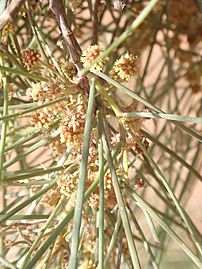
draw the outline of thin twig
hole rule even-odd
[[[92,44],[93,45],[98,43],[98,9],[100,2],[100,0],[95,0],[93,10],[92,17],[93,29]]]
[[[53,12],[55,15],[58,25],[65,40],[67,44],[70,55],[71,58],[73,62],[77,67],[79,69],[83,68],[82,67],[82,65],[80,61],[81,51],[81,49],[78,43],[71,30],[69,29],[64,10],[64,8],[63,4],[61,0],[50,0],[50,8]]]
[[[24,4],[25,0],[13,0],[7,7],[3,13],[1,14],[0,19],[0,30],[8,23],[12,21],[16,16],[18,13],[18,12],[22,6]]]
[[[62,0],[50,0],[50,8],[53,12],[54,13],[59,27],[65,41],[66,41],[70,56],[72,61],[76,67],[78,71],[82,71],[83,65],[80,60],[80,58],[82,51],[75,37],[69,27],[66,18],[65,11]],[[87,77],[82,77],[80,81],[80,85],[82,89],[84,89],[85,92],[89,92],[89,85]]]

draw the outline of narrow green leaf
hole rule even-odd
[[[31,169],[30,168],[29,173],[26,173],[14,176],[3,178],[3,179],[2,183],[6,183],[5,184],[11,181],[17,181],[31,178],[33,177],[45,175],[50,173],[62,170],[69,167],[69,169],[73,169],[75,168],[75,164],[71,165],[72,164],[66,164],[68,165],[60,166],[56,166],[50,167],[46,169]]]
[[[191,122],[192,123],[202,124],[202,118],[196,117],[192,117],[180,115],[168,114],[164,113],[150,112],[132,112],[128,113],[123,113],[122,116],[127,119],[130,120],[130,119],[145,118],[163,119],[164,119],[172,121]]]
[[[153,105],[149,102],[129,89],[123,85],[112,79],[105,74],[99,71],[95,71],[94,69],[93,73],[102,78],[109,83],[122,90],[131,97],[139,102],[140,102],[149,108],[153,110],[158,113],[164,113],[164,112],[160,110],[160,109]],[[189,128],[185,126],[179,122],[175,121],[171,122],[176,125],[178,127],[183,130],[190,135],[202,142],[202,136],[195,132]]]
[[[144,154],[149,161],[152,165],[155,170],[158,174],[164,186],[169,194],[179,213],[181,217],[184,221],[190,233],[190,234],[193,239],[193,241],[202,255],[202,241],[198,239],[198,238],[195,231],[194,232],[194,228],[191,224],[188,217],[174,193],[169,185],[169,184],[161,170],[153,159],[150,155],[145,149],[142,143],[131,133],[133,137],[141,148],[143,150]]]
[[[81,220],[82,210],[84,199],[84,193],[85,185],[87,174],[88,156],[89,152],[90,140],[92,124],[92,118],[94,107],[95,84],[95,80],[93,77],[91,80],[90,94],[89,97],[87,113],[85,127],[84,132],[83,149],[80,169],[79,180],[77,190],[76,203],[73,224],[72,236],[71,247],[71,253],[69,261],[69,268],[73,269],[77,269],[77,254],[79,243],[80,232]]]
[[[40,219],[38,220],[42,219],[46,219],[44,220],[48,219],[49,215],[37,215],[31,214],[33,215],[15,215],[10,217],[9,220],[29,220]],[[8,215],[4,215],[0,214],[0,219],[3,218],[4,218]]]
[[[0,66],[0,70],[6,72],[11,73],[9,74],[14,74],[26,77],[27,78],[29,78],[40,81],[44,81],[47,82],[48,80],[47,78],[43,77],[41,77],[41,76],[26,72],[22,71],[19,70],[15,68],[11,68],[3,66]]]
[[[4,157],[5,151],[6,142],[7,124],[8,126],[7,121],[6,121],[2,123],[1,128],[0,146],[0,183],[2,182],[3,168],[4,161],[5,155]],[[8,85],[7,78],[5,77],[2,78],[3,84],[3,96],[4,100],[3,107],[3,114],[5,117],[8,113]]]
[[[185,252],[192,260],[197,266],[197,267],[201,269],[202,267],[202,263],[200,260],[192,251],[182,240],[164,221],[161,218],[138,194],[126,185],[125,185],[129,192],[132,192],[132,196],[137,203],[137,205],[139,205],[146,210],[157,223],[165,230],[167,234],[171,236],[175,242],[179,245],[179,247],[183,249]]]
[[[169,154],[178,161],[185,167],[189,170],[201,181],[202,181],[202,176],[199,172],[194,169],[192,165],[189,164],[182,158],[172,150],[160,142],[159,139],[157,139],[149,134],[149,133],[144,130],[141,130],[141,133],[144,135],[156,145],[157,145],[164,150],[163,151],[167,152]]]
[[[108,261],[112,252],[114,248],[114,246],[116,242],[118,235],[121,225],[121,217],[119,212],[118,215],[117,219],[112,236],[110,242],[107,252],[106,256],[105,257],[104,264],[104,268],[107,267],[108,263]]]
[[[39,109],[49,106],[53,104],[58,103],[67,99],[67,96],[62,96],[64,97],[61,97],[49,102],[47,102],[41,105],[33,104],[34,107],[12,114],[0,117],[0,120],[11,119],[16,117],[20,117],[22,116],[38,110]]]
[[[99,155],[99,224],[98,229],[99,227],[98,244],[98,269],[104,269],[104,165],[103,150],[103,146],[101,138],[100,137],[99,144],[99,149],[98,147]]]
[[[148,211],[146,211],[142,208],[143,211],[148,225],[151,233],[153,237],[154,241],[159,242],[160,242],[159,237],[158,239],[158,235],[154,224],[150,216],[147,212]]]
[[[102,138],[105,151],[112,178],[113,185],[119,210],[121,217],[124,229],[126,236],[131,257],[134,268],[140,269],[141,267],[137,252],[134,241],[129,221],[124,201],[122,195],[119,182],[116,173],[113,161],[110,150],[108,140],[107,142],[106,137],[104,125],[103,121],[100,115],[99,116],[99,125],[100,131],[102,134]]]
[[[56,185],[56,181],[54,181],[54,182],[50,184],[34,195],[19,205],[17,206],[12,210],[5,215],[0,217],[0,223],[1,223],[9,219],[24,208],[25,207],[34,201],[38,198],[40,197],[50,189],[54,187]]]
[[[145,236],[143,231],[142,231],[141,227],[138,222],[134,215],[133,211],[132,210],[129,206],[129,205],[127,206],[130,212],[130,217],[132,218],[134,225],[135,223],[136,228],[141,236],[142,240],[141,241],[143,244],[145,249],[148,253],[150,256],[151,261],[154,269],[159,269],[159,267],[155,259],[154,255],[148,242]],[[150,216],[148,213],[147,214]]]

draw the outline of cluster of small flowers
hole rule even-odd
[[[139,155],[143,153],[143,149],[142,148],[129,133],[128,135],[125,142],[124,148],[129,152],[130,150],[134,150],[137,155]],[[142,143],[145,150],[148,150],[149,146],[149,143],[147,139],[139,132],[135,132],[134,134],[137,140],[139,140],[141,144]],[[115,149],[120,141],[120,135],[118,134],[114,134],[112,137],[111,142],[111,147]]]
[[[57,183],[60,193],[68,197],[74,197],[76,192],[78,179],[78,173],[75,173],[71,174],[65,170],[58,175]]]
[[[32,87],[28,89],[28,93],[32,98],[35,101],[40,105],[45,103],[46,102],[52,101],[62,96],[65,92],[66,88],[64,84],[56,80],[47,83],[45,82],[41,82],[34,84],[31,85]],[[57,117],[59,113],[66,104],[67,103],[63,102],[63,106],[61,103],[57,103],[53,105],[45,107],[35,112],[32,117],[32,121],[33,123],[38,125],[39,126],[45,126],[49,127],[49,124],[53,122],[53,120]]]
[[[81,261],[79,267],[77,268],[82,269],[96,269],[97,267],[95,259],[96,243],[96,238],[94,229],[91,228],[91,233],[85,233],[85,240],[83,240],[82,249]]]
[[[80,150],[83,139],[83,135],[85,123],[87,107],[87,101],[83,95],[78,95],[76,99],[75,98],[71,99],[71,104],[67,107],[65,112],[64,112],[62,120],[61,120],[59,128],[60,132],[60,139],[61,143],[68,143],[68,142],[72,143],[72,144],[74,148]]]
[[[128,244],[126,240],[124,239],[122,242],[122,252],[124,256],[125,257],[127,258],[125,259],[130,259],[131,258],[130,253],[128,246]]]
[[[148,141],[144,136],[139,133],[136,133],[136,136],[137,138],[143,146],[143,148],[136,142],[135,141],[134,147],[136,154],[142,154],[144,151],[145,150],[148,150],[149,146],[149,142]],[[134,141],[133,138],[132,140]],[[142,149],[144,148],[144,150]]]
[[[139,64],[138,57],[132,54],[129,54],[127,51],[127,53],[121,56],[120,59],[116,60],[111,71],[110,72],[111,77],[116,80],[120,82],[127,82],[133,79],[138,77],[139,69]]]
[[[90,259],[85,259],[80,265],[78,268],[81,269],[96,269],[97,267],[96,263],[95,262],[92,258],[88,258]]]
[[[72,173],[72,174],[66,169],[65,169],[62,171],[57,173],[57,185],[53,187],[53,188],[46,192],[41,201],[42,203],[43,204],[48,206],[52,208],[56,206],[60,199],[62,195],[66,196],[69,200],[69,203],[73,206],[75,206],[75,200],[77,187],[78,177],[78,172]]]
[[[49,124],[59,113],[59,121],[54,130],[59,131],[59,135],[55,137],[51,144],[57,155],[57,154],[62,155],[69,144],[72,146],[72,152],[69,158],[70,163],[72,159],[75,164],[81,160],[81,154],[85,121],[86,117],[87,103],[87,97],[80,94],[69,95],[66,100],[39,110],[35,113],[32,120],[36,123],[42,125]],[[74,206],[78,177],[78,173],[70,174],[66,169],[64,171],[58,174],[57,186],[46,193],[42,201],[44,203],[52,207],[56,205],[61,195],[66,195]],[[65,85],[57,80],[46,83],[39,83],[32,85],[32,87],[29,91],[32,98],[40,104],[44,104],[45,102],[50,101],[65,95],[67,90]],[[93,131],[91,142],[89,157],[89,169],[96,172],[98,169],[96,164],[97,156],[96,135]]]
[[[73,79],[75,79],[77,75],[77,71],[76,67],[72,62],[63,60],[61,60],[60,59],[59,64],[64,74],[67,78],[68,80],[73,81],[75,80]]]
[[[69,106],[73,102],[72,100],[73,96],[68,96],[69,90],[70,91],[69,87],[62,82],[56,79],[57,80],[52,80],[48,82],[41,82],[34,84],[33,83],[31,88],[29,88],[28,93],[32,98],[35,102],[36,100],[39,106],[47,102],[53,101],[61,97],[65,97],[66,95],[67,99],[63,101],[57,102],[56,103],[43,108],[34,113],[32,120],[34,124],[36,124],[40,126],[45,126],[49,127],[49,124],[53,123],[53,120],[58,118],[60,117],[68,111],[69,111]],[[75,90],[76,92],[76,87]]]
[[[75,206],[75,202],[77,186],[79,175],[78,170],[75,172],[71,173],[66,169],[62,170],[64,171],[58,173],[57,176],[57,187],[55,190],[59,196],[64,195],[69,198],[70,203]],[[97,152],[97,148],[95,144],[95,135],[93,130],[90,146],[89,159],[88,157],[89,166],[89,177],[87,178],[87,182],[86,186],[88,187],[94,181],[96,176],[97,176],[98,166],[96,163],[98,155]],[[75,148],[75,141],[73,141],[72,144],[73,145],[72,152],[69,157],[69,161],[75,163],[73,164],[78,164],[78,168],[81,158],[81,150],[82,140]],[[57,138],[54,142],[54,146],[57,141],[57,145],[56,147],[58,151],[58,147],[61,148],[61,156],[64,152],[64,150],[66,145],[66,141],[63,143],[61,143],[61,140]],[[90,175],[94,175],[94,178]],[[60,138],[61,134],[61,132],[59,136]],[[77,139],[78,141],[78,138],[74,138]]]
[[[8,23],[3,27],[2,32],[2,37],[1,42],[4,44],[6,44],[9,34],[13,34],[15,32],[15,28],[14,24],[10,23]]]
[[[51,141],[50,146],[52,150],[54,158],[57,160],[59,157],[63,155],[67,147],[66,144],[62,143],[64,144],[61,143],[60,138],[60,134],[59,134]]]
[[[63,83],[56,79],[57,80],[52,80],[48,82],[43,82],[33,83],[31,88],[28,91],[33,100],[38,102],[38,104],[41,104],[45,102],[51,101],[63,96],[67,93],[67,88],[64,83]]]
[[[57,185],[53,187],[53,188],[46,192],[41,201],[44,205],[46,205],[50,207],[55,207],[59,201],[61,196],[61,194],[60,194],[58,186]]]
[[[44,108],[35,113],[33,120],[35,123],[40,122],[41,125],[47,125],[53,121],[54,117],[59,115],[61,118],[56,128],[59,132],[59,134],[52,143],[52,145],[58,152],[62,154],[67,145],[71,143],[73,150],[72,156],[74,161],[80,159],[83,139],[83,135],[86,117],[87,107],[87,97],[78,93],[75,95],[69,95],[67,100]],[[54,100],[68,94],[68,90],[66,85],[58,80],[53,80],[47,83],[41,82],[33,85],[30,94],[35,102],[36,101],[40,104]],[[55,192],[55,199],[52,200],[48,191],[43,200],[47,203],[48,197],[50,200],[49,205],[52,206],[58,202],[60,196],[63,195],[67,196],[74,205],[78,180],[78,173],[70,174],[66,169],[64,171],[58,174],[57,186],[52,190]],[[137,57],[128,53],[120,57],[120,59],[116,61],[110,74],[120,81],[124,82],[137,77],[138,69],[139,67]],[[94,181],[98,174],[98,168],[97,161],[98,157],[97,148],[97,135],[95,130],[93,130],[89,152],[89,169],[87,181],[87,187],[89,187]],[[107,172],[104,177],[104,185],[105,207],[112,210],[117,204],[111,176],[109,172]],[[94,61],[101,53],[101,49],[96,45],[86,50],[83,54],[81,59],[86,67]],[[76,71],[71,64],[64,62],[60,64],[65,75],[68,74],[67,78],[72,79],[76,76]],[[98,208],[99,198],[99,186],[90,196],[87,204],[92,208]],[[132,138],[127,140],[126,146],[130,149],[132,144],[138,154],[141,152],[137,144]],[[128,124],[126,129],[134,125],[132,129],[134,133],[140,130],[140,126],[139,122],[132,121]],[[106,64],[107,59],[102,60],[92,67],[93,69],[102,70]],[[128,107],[128,111],[135,110],[138,104],[134,103]],[[142,143],[146,143],[144,139]]]
[[[86,67],[90,66],[97,57],[100,56],[103,50],[103,49],[99,48],[101,47],[97,45],[93,45],[91,46],[90,46],[82,53],[81,60],[83,64],[84,67]],[[101,71],[103,70],[106,65],[106,64],[108,61],[108,57],[104,57],[90,68],[90,71],[96,70]]]
[[[125,129],[128,134],[126,140],[125,148],[127,149],[131,149],[131,148],[135,149],[135,150],[137,154],[141,154],[142,152],[140,149],[140,148],[130,133],[131,131],[144,145],[147,150],[149,145],[145,137],[140,133],[140,129],[144,120],[146,120],[147,119],[140,118],[134,119],[126,118],[122,118],[122,122]],[[137,101],[133,101],[133,102],[123,108],[123,111],[127,113],[129,112],[133,112],[138,111],[138,105],[139,105]],[[111,143],[112,147],[116,147],[120,140],[120,135],[114,134],[113,133]],[[146,109],[143,109],[143,111],[148,112],[148,111],[147,107]],[[129,134],[128,132],[129,130]]]
[[[69,198],[69,200],[73,206],[75,203],[76,194],[78,179],[78,171],[71,173],[66,169],[58,173],[57,180],[57,187],[50,191],[46,193],[45,197],[43,200],[44,204],[46,202],[50,206],[54,206],[58,201],[59,196],[64,195]],[[111,175],[108,171],[104,177],[104,183],[105,207],[109,209],[113,209],[116,204],[116,199],[113,187]],[[92,152],[94,153],[90,152],[89,159],[89,171],[86,184],[87,188],[94,182],[98,175],[98,165],[96,165],[95,159],[97,159],[97,150],[95,154],[95,148]],[[99,186],[90,196],[87,203],[91,208],[98,208],[99,200]],[[57,199],[52,199],[51,196],[52,192],[54,192],[54,195]],[[49,203],[46,201],[50,199]],[[75,158],[74,161],[75,163]]]
[[[29,71],[34,70],[38,67],[40,60],[41,56],[39,52],[35,49],[27,49],[23,51],[22,50],[21,58],[22,56],[22,61],[24,65],[27,69]]]
[[[67,3],[69,8],[73,11],[75,11],[81,4],[81,0],[68,0],[68,2]]]
[[[36,124],[41,127],[46,127],[48,128],[51,123],[52,123],[55,118],[55,113],[53,113],[53,110],[49,108],[46,108],[39,110],[33,114],[32,121],[34,125]]]
[[[115,206],[117,202],[116,203],[116,198],[112,182],[111,174],[108,172],[107,172],[104,177],[104,194],[105,204],[105,208],[109,209],[113,209]],[[99,205],[99,188],[97,188],[90,196],[88,200],[88,203],[91,208],[93,208],[97,209]],[[89,186],[95,179],[95,175],[96,177],[97,173],[92,173],[89,178],[88,181]]]
[[[105,199],[106,207],[112,209],[116,206],[117,203],[115,194],[113,186],[112,179],[110,172],[107,172],[104,177],[104,185]]]
[[[120,82],[127,82],[138,77],[139,69],[139,62],[138,57],[134,55],[127,52],[127,53],[121,56],[120,59],[116,60],[110,72],[111,77],[116,80]],[[88,48],[84,51],[82,55],[81,60],[83,63],[84,67],[86,67],[90,66],[97,57],[101,55],[102,49],[97,45],[93,45]],[[102,59],[93,65],[90,69],[90,71],[97,70],[102,72],[104,68],[109,59],[108,57],[103,57]]]

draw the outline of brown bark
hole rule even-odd
[[[78,71],[80,71],[83,67],[83,65],[80,60],[81,53],[82,51],[75,37],[69,27],[68,24],[64,10],[65,10],[63,4],[62,0],[50,0],[50,8],[53,12],[54,13],[59,27],[65,41],[66,41],[70,56],[72,61],[75,65],[76,66]],[[87,94],[89,90],[89,85],[87,77],[82,77],[80,81],[80,86]]]

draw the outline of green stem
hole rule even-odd
[[[120,214],[119,212],[117,219],[117,221],[114,228],[113,234],[112,234],[110,243],[108,248],[107,253],[105,257],[104,264],[104,268],[107,268],[108,261],[112,252],[114,248],[114,246],[116,242],[118,235],[121,225],[121,219]]]
[[[160,147],[163,151],[167,153],[171,156],[178,161],[191,172],[201,181],[202,181],[202,176],[199,172],[194,169],[193,165],[191,165],[188,163],[181,157],[172,150],[159,141],[159,139],[157,139],[152,136],[147,132],[143,130],[141,130],[141,133],[150,140],[156,145]]]
[[[0,70],[6,72],[11,73],[9,74],[14,74],[26,77],[26,78],[30,78],[36,80],[43,81],[47,82],[48,80],[48,79],[39,75],[34,74],[19,70],[15,68],[11,68],[3,66],[0,66]]]
[[[2,184],[3,168],[5,157],[6,136],[7,132],[7,128],[8,124],[6,120],[5,122],[2,123],[1,128],[1,132],[0,151],[0,187]],[[4,116],[8,114],[8,84],[7,77],[5,76],[2,77],[3,91],[3,96],[4,100],[3,109],[3,114]],[[4,244],[5,239],[3,235],[1,236],[0,237],[0,254],[3,256],[5,256],[5,242]],[[2,203],[3,211],[6,206],[6,197],[5,199],[6,193],[7,191],[5,187],[2,187]]]
[[[31,256],[31,255],[40,242],[42,238],[42,237],[45,232],[50,226],[56,215],[59,209],[63,203],[64,201],[64,199],[61,199],[60,201],[54,209],[51,214],[47,220],[47,221],[43,227],[41,229],[36,238],[32,244],[31,247],[27,253],[22,266],[21,265],[21,269],[25,269],[28,262]]]
[[[58,98],[49,102],[43,103],[45,104],[39,105],[37,107],[37,103],[33,103],[33,106],[35,107],[30,108],[20,112],[14,113],[10,115],[7,115],[0,117],[0,122],[1,120],[10,119],[16,117],[20,117],[24,115],[38,110],[39,109],[49,106],[62,101],[66,100],[68,98],[67,96],[63,96],[63,97]]]
[[[131,257],[134,268],[141,269],[140,261],[139,260],[132,233],[128,217],[126,210],[126,207],[124,202],[117,175],[115,169],[109,146],[109,142],[107,141],[106,136],[104,124],[102,119],[100,115],[99,117],[99,125],[100,131],[102,134],[102,138],[105,151],[112,178],[113,185],[119,210],[124,228],[126,236]]]
[[[123,91],[134,99],[143,104],[149,108],[153,110],[158,113],[165,113],[157,107],[153,105],[142,97],[138,95],[123,85],[107,76],[107,75],[99,71],[95,71],[94,69],[93,73],[102,78],[109,83],[113,85]],[[173,121],[172,123],[182,130],[189,134],[197,139],[202,142],[202,136],[195,132],[189,128],[185,126],[179,122]]]
[[[66,168],[73,169],[73,170],[78,167],[77,166],[76,164],[70,164],[66,165],[58,165],[50,167],[46,169],[35,169],[31,170],[31,168],[28,173],[26,173],[19,175],[8,177],[7,177],[3,179],[3,183],[9,183],[11,181],[15,181],[29,179],[33,177],[46,175],[47,174],[58,171],[63,170]]]
[[[159,269],[159,267],[156,261],[152,251],[144,233],[142,230],[142,229],[134,215],[133,211],[132,210],[129,205],[127,205],[128,209],[129,209],[131,218],[133,222],[141,237],[143,245],[144,245],[146,251],[147,251],[150,256],[151,261],[154,269]]]
[[[141,148],[143,150],[144,154],[149,161],[152,165],[157,173],[158,173],[159,177],[174,203],[181,217],[184,221],[186,225],[193,240],[201,254],[202,256],[202,247],[201,242],[198,238],[195,231],[194,232],[194,228],[191,224],[184,210],[181,206],[178,200],[168,183],[164,175],[161,170],[153,159],[150,155],[145,149],[142,143],[138,140],[136,138],[134,135],[132,135],[133,137]]]
[[[126,118],[126,120],[131,120],[141,118],[152,118],[156,119],[156,118],[169,120],[172,121],[190,122],[193,123],[202,124],[202,118],[198,117],[193,117],[180,115],[168,114],[164,113],[150,112],[131,112],[127,113],[122,113],[122,117]]]
[[[29,263],[27,264],[26,269],[32,269],[33,267],[42,256],[45,252],[56,239],[59,234],[69,222],[72,218],[74,213],[74,209],[72,206],[68,212],[66,216],[56,228],[54,231],[47,240],[37,252]],[[99,176],[92,184],[85,193],[84,200],[85,201],[89,198],[90,194],[97,188],[99,181]],[[116,157],[120,152],[120,146],[117,146],[117,148],[113,156],[113,158],[117,158]],[[104,171],[106,172],[108,168],[107,164],[106,166],[105,164]]]
[[[79,244],[80,232],[81,221],[82,209],[84,201],[84,195],[85,185],[87,174],[88,156],[89,152],[90,140],[92,124],[92,116],[94,108],[95,83],[95,79],[93,77],[91,80],[90,94],[89,98],[88,105],[86,120],[84,132],[83,149],[80,170],[79,179],[77,191],[76,202],[74,217],[73,222],[72,238],[71,245],[71,253],[69,263],[69,268],[73,269],[77,269],[77,253]]]
[[[147,211],[151,216],[166,232],[166,233],[170,235],[173,239],[185,252],[199,268],[202,268],[202,263],[200,260],[191,250],[181,239],[174,231],[170,228],[148,204],[134,191],[125,184],[126,187],[129,192],[132,192],[132,196],[133,198],[137,203],[137,205],[139,205]]]
[[[6,121],[2,123],[1,128],[1,133],[0,150],[0,182],[2,181],[3,169],[3,165],[5,157],[5,152],[6,140],[7,124],[8,126],[7,121]],[[6,116],[8,113],[8,87],[7,78],[5,77],[2,78],[3,84],[3,96],[4,100],[3,111],[3,116]]]
[[[103,146],[102,141],[100,138],[99,149],[98,147],[99,153],[99,233],[98,254],[98,269],[104,269],[104,165],[103,150]]]

